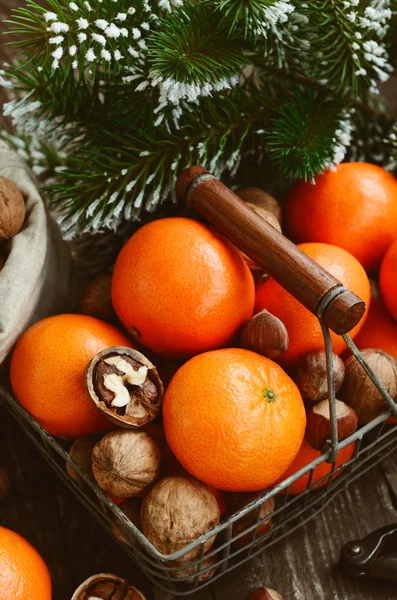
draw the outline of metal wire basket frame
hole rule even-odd
[[[176,596],[186,596],[205,587],[226,573],[244,563],[257,554],[270,547],[314,517],[319,512],[342,490],[358,477],[391,453],[397,447],[397,426],[386,423],[391,414],[397,418],[397,406],[365,361],[349,336],[343,336],[348,347],[367,373],[384,398],[387,410],[348,438],[339,443],[337,434],[335,390],[332,357],[332,344],[329,330],[324,323],[323,315],[332,297],[332,293],[320,304],[318,318],[323,332],[326,350],[330,408],[332,420],[332,438],[323,454],[252,502],[201,537],[170,555],[163,555],[150,543],[142,533],[68,454],[66,443],[58,441],[43,430],[40,426],[20,405],[5,388],[0,388],[0,396],[4,398],[6,408],[19,423],[47,461],[79,499],[108,531],[119,534],[116,538],[126,552],[158,587]],[[336,465],[338,453],[351,444],[355,444],[353,454],[347,463]],[[308,476],[304,492],[296,495],[290,494],[291,485],[303,476]],[[330,463],[330,471],[312,483],[316,468],[325,463]],[[273,513],[261,517],[261,506],[272,498],[275,502]],[[79,482],[75,482],[66,474],[65,463],[70,464],[79,476]],[[209,551],[205,553],[205,543],[215,535],[217,539]],[[237,524],[248,517],[248,526],[236,532]],[[189,554],[195,557],[183,560]],[[265,523],[268,530],[263,533]]]

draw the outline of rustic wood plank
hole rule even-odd
[[[342,493],[309,523],[255,558],[250,562],[213,584],[216,600],[240,599],[244,600],[249,590],[261,586],[265,586],[278,590],[286,600],[392,600],[396,598],[395,584],[382,584],[372,580],[361,581],[350,579],[343,574],[337,567],[340,549],[343,544],[353,539],[362,537],[376,528],[396,521],[397,514],[389,493],[388,484],[379,467],[375,467],[356,482],[352,483],[348,491]]]

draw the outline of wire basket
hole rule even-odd
[[[397,417],[397,406],[366,363],[347,333],[342,334],[348,347],[363,367],[384,398],[388,410],[344,440],[338,443],[336,416],[336,405],[332,358],[332,346],[329,325],[330,320],[338,321],[338,310],[344,317],[344,329],[350,330],[352,325],[347,315],[354,313],[354,321],[360,318],[356,308],[361,301],[337,282],[337,286],[322,291],[315,310],[323,332],[326,351],[330,409],[332,420],[332,438],[323,454],[300,470],[265,492],[245,507],[223,521],[215,528],[178,551],[166,556],[157,551],[140,531],[68,454],[70,442],[58,441],[45,432],[40,426],[20,405],[5,388],[0,388],[0,395],[5,401],[5,406],[65,483],[103,526],[113,534],[126,552],[139,566],[156,586],[176,596],[186,596],[203,588],[259,553],[269,548],[311,519],[355,479],[389,455],[397,446],[397,425],[388,422],[390,415]],[[212,196],[208,189],[197,194],[201,181],[223,185],[205,172],[202,180],[193,172],[193,188],[189,187],[189,200],[195,195],[194,206],[211,221],[218,222],[218,217],[211,216],[200,203],[200,197]],[[251,241],[241,245],[224,222],[220,228],[250,256],[273,274],[275,269],[251,250]],[[66,474],[65,463],[70,464],[80,478],[77,483]],[[294,495],[292,485],[301,478],[304,483],[304,491]],[[338,461],[338,454],[346,448],[350,449],[348,462]],[[300,299],[308,292],[304,289],[293,294]],[[209,551],[205,551],[211,538],[215,540]],[[256,217],[247,212],[246,219],[255,221]],[[237,201],[228,189],[233,207]],[[216,193],[217,199],[225,193],[219,188]],[[278,241],[284,244],[284,237],[277,233]],[[266,229],[261,218],[259,225],[261,231]],[[339,298],[337,305],[329,312],[333,302]],[[323,275],[316,265],[315,274]],[[297,266],[291,260],[290,270]],[[247,210],[238,203],[239,210]],[[211,202],[211,211],[217,203]],[[278,275],[278,279],[281,284],[283,276]],[[223,207],[223,215],[229,211]],[[308,306],[307,297],[303,303]],[[234,212],[232,222],[237,217]]]

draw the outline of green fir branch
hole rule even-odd
[[[250,61],[246,52],[250,49],[240,32],[235,32],[232,37],[227,30],[227,25],[220,17],[211,5],[197,2],[188,2],[164,17],[158,30],[151,35],[148,41],[148,47],[150,51],[149,62],[162,79],[168,79],[189,84],[197,84],[205,85],[208,81],[215,82],[238,75],[242,67]]]
[[[287,99],[271,120],[271,124],[266,136],[268,153],[270,158],[285,177],[291,180],[297,179],[311,181],[326,168],[334,164],[338,144],[337,133],[341,126],[341,122],[344,118],[343,107],[340,103],[330,100],[323,94],[315,94],[311,89],[304,92],[299,91],[293,96]]]

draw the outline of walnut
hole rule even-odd
[[[260,188],[254,187],[239,188],[235,193],[243,200],[251,205],[261,208],[272,213],[276,218],[280,225],[282,221],[282,209],[280,203],[276,199]]]
[[[103,437],[94,447],[92,455],[92,468],[94,476],[98,484],[105,492],[120,498],[125,498],[139,495],[144,489],[153,484],[159,474],[162,459],[160,450],[156,442],[144,431],[119,430],[111,432]]]
[[[164,392],[163,384],[154,365],[142,353],[127,347],[114,347],[103,350],[92,359],[86,369],[85,376],[86,388],[91,399],[96,406],[106,417],[117,425],[126,428],[134,428],[141,427],[156,418],[160,411]]]
[[[178,567],[183,567],[179,570],[169,572],[174,578],[179,579],[183,578],[183,583],[201,583],[209,580],[215,575],[217,568],[215,565],[217,561],[217,557],[214,556],[209,558],[204,558],[199,565],[189,566],[191,559],[185,560],[178,560],[167,563],[167,566]],[[204,571],[202,572],[198,573],[198,571]]]
[[[17,234],[23,225],[25,218],[25,202],[22,194],[12,181],[4,178],[0,178],[0,240],[10,238]]]
[[[383,398],[363,368],[353,355],[345,362],[346,372],[345,381],[339,393],[341,399],[354,409],[357,415],[359,425],[367,424],[387,408]],[[364,359],[378,378],[393,400],[397,400],[397,361],[391,356],[382,350],[376,349],[363,349],[362,354]]]
[[[74,593],[71,600],[146,600],[144,595],[127,581],[115,575],[107,573],[101,573],[88,578],[85,582],[82,583]]]
[[[96,438],[90,436],[87,436],[76,439],[69,452],[70,457],[86,472],[86,474],[93,478],[92,465],[92,452],[94,447],[97,442]],[[66,470],[69,476],[75,481],[80,482],[81,480],[79,476],[71,464],[66,463]]]
[[[165,555],[174,553],[215,527],[220,521],[219,507],[215,498],[206,485],[193,478],[177,476],[163,478],[157,483],[143,500],[141,512],[142,531],[157,550]],[[197,557],[200,552],[200,545],[183,556],[183,561],[188,561]],[[215,540],[215,535],[204,543],[204,552],[208,551]]]
[[[141,523],[140,516],[141,502],[140,498],[127,498],[120,503],[118,507],[126,516],[131,523],[138,529],[141,530]],[[129,536],[133,535],[127,531],[128,527],[124,522],[115,515],[112,518],[112,534],[120,541],[126,544],[129,544]]]

